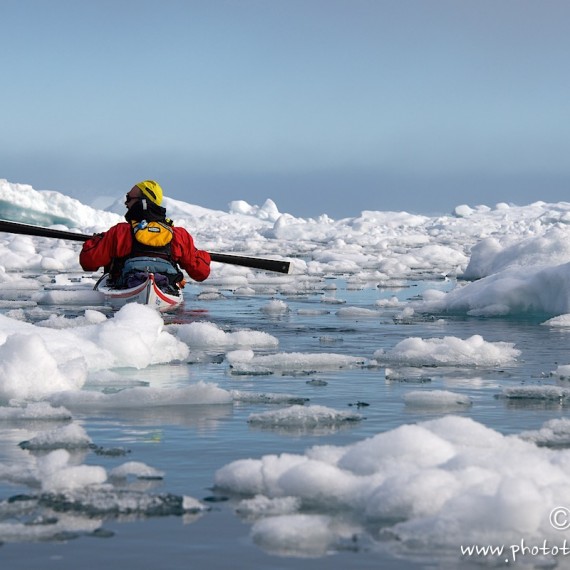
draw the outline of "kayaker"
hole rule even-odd
[[[166,210],[161,205],[163,198],[163,190],[157,182],[150,180],[145,180],[134,185],[126,195],[125,205],[127,209],[125,216],[126,222],[121,222],[112,227],[106,233],[97,234],[85,241],[79,256],[80,266],[87,271],[95,271],[102,267],[116,287],[128,287],[136,285],[132,281],[139,273],[150,270],[156,274],[166,275],[169,287],[182,287],[185,279],[179,268],[183,268],[194,281],[204,281],[210,274],[210,254],[195,247],[193,238],[187,230],[173,225],[172,221],[166,217]]]

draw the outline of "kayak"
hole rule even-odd
[[[129,302],[137,302],[154,308],[162,312],[174,310],[182,304],[183,300],[182,291],[178,294],[167,293],[161,290],[156,283],[153,273],[149,273],[147,279],[140,284],[130,288],[114,288],[108,284],[108,277],[106,273],[95,285],[94,289],[100,292],[104,295],[107,302],[114,308],[119,308]]]

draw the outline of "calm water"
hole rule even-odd
[[[268,315],[259,309],[270,300],[271,296],[235,297],[228,293],[222,299],[198,301],[193,298],[199,289],[188,290],[186,308],[168,319],[178,323],[206,319],[229,331],[244,327],[266,332],[280,339],[279,352],[329,352],[371,358],[376,349],[393,347],[398,341],[413,336],[430,337],[482,335],[487,341],[509,341],[523,352],[517,365],[495,369],[423,369],[424,382],[389,381],[384,369],[359,369],[264,376],[232,376],[226,362],[212,354],[197,363],[154,367],[140,371],[124,371],[125,377],[149,382],[153,387],[177,387],[201,380],[218,383],[222,388],[256,392],[285,393],[309,399],[311,403],[354,412],[358,403],[368,404],[357,409],[366,419],[335,430],[320,431],[253,428],[247,422],[248,415],[277,408],[273,405],[241,402],[225,406],[195,406],[185,409],[162,408],[95,413],[74,413],[96,445],[106,448],[124,448],[130,453],[125,457],[100,456],[87,451],[81,461],[110,469],[127,461],[139,461],[166,472],[164,480],[143,483],[150,493],[166,492],[209,500],[213,510],[198,516],[172,516],[133,520],[107,518],[99,535],[63,536],[57,541],[29,543],[7,542],[0,547],[1,569],[66,568],[229,568],[308,568],[385,568],[438,567],[446,563],[431,552],[422,562],[364,548],[329,554],[325,560],[274,556],[256,547],[249,535],[251,524],[234,514],[236,498],[218,495],[212,488],[215,471],[233,460],[284,452],[301,453],[314,444],[346,445],[400,425],[437,417],[441,412],[405,408],[402,398],[407,391],[421,389],[442,389],[470,395],[475,405],[461,413],[507,434],[540,427],[545,421],[568,413],[559,403],[545,405],[513,404],[495,397],[504,387],[553,381],[544,377],[559,364],[570,363],[568,350],[569,332],[539,326],[545,316],[512,319],[446,318],[444,324],[425,318],[397,324],[392,317],[402,309],[387,309],[375,318],[342,318],[335,313],[342,306],[373,308],[376,300],[397,295],[401,300],[418,297],[424,288],[447,288],[454,284],[420,282],[393,290],[370,288],[347,291],[344,280],[327,280],[327,285],[336,285],[336,298],[347,302],[343,305],[322,302],[323,290],[303,296],[283,297],[292,311],[283,315]],[[33,436],[38,426],[0,423],[0,462],[28,464],[31,452],[18,449],[17,443]],[[0,500],[35,491],[0,481]],[[76,308],[53,307],[54,311],[77,312]]]

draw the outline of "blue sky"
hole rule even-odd
[[[137,181],[150,177],[160,182],[167,195],[206,207],[224,209],[231,200],[242,199],[257,205],[271,197],[282,211],[305,217],[326,213],[335,218],[357,215],[362,210],[403,210],[422,213],[448,213],[457,205],[570,201],[570,65],[569,2],[565,0],[166,0],[1,0],[0,5],[2,28],[0,111],[0,178],[66,193],[90,204],[99,195],[121,196]]]

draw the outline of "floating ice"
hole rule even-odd
[[[76,449],[87,448],[91,445],[92,441],[83,428],[77,422],[51,430],[43,432],[31,439],[20,443],[20,447],[24,449],[35,450],[72,449]]]
[[[262,311],[266,313],[276,315],[280,314],[284,314],[290,311],[289,306],[284,301],[280,300],[271,300],[263,306],[261,308]]]
[[[558,386],[543,385],[543,386],[530,385],[528,386],[520,386],[505,388],[502,392],[502,396],[507,399],[526,400],[531,400],[564,401],[570,398],[570,388],[566,388]]]
[[[322,557],[337,541],[336,532],[331,528],[333,521],[330,517],[321,515],[296,514],[265,518],[254,524],[251,533],[254,542],[266,551],[283,556],[309,557]]]
[[[501,272],[513,267],[542,267],[546,265],[557,265],[567,263],[570,259],[570,247],[566,230],[555,227],[545,231],[543,235],[529,237],[521,240],[510,236],[505,236],[501,239],[490,237],[482,240],[471,248],[471,256],[464,274],[465,279],[477,279]]]
[[[379,318],[381,314],[379,311],[365,308],[361,307],[345,307],[340,309],[336,312],[337,316],[345,318]]]
[[[427,383],[432,381],[432,375],[426,372],[425,368],[417,367],[404,367],[391,368],[387,367],[385,369],[385,377],[387,381],[418,383]]]
[[[345,304],[346,302],[345,300],[339,299],[335,297],[325,296],[321,298],[321,303],[326,303],[335,305],[338,304]]]
[[[309,399],[289,394],[281,394],[260,392],[248,391],[232,390],[231,393],[233,400],[237,402],[243,402],[260,404],[281,404],[302,405]]]
[[[27,520],[23,522],[0,522],[0,542],[35,542],[61,539],[62,536],[74,537],[81,534],[92,535],[98,531],[102,524],[102,520],[75,515],[58,514],[57,518],[53,516],[53,512],[48,510],[45,522],[37,522],[30,524]],[[18,502],[12,504],[20,507],[34,509],[37,505],[37,501],[29,500],[24,503]],[[4,504],[0,503],[0,515]]]
[[[362,420],[362,416],[359,414],[335,410],[324,406],[317,405],[307,406],[294,405],[289,407],[278,410],[259,413],[250,415],[248,421],[250,424],[271,427],[294,427],[313,428],[325,426],[334,426],[351,422],[357,422]]]
[[[245,287],[239,287],[234,291],[234,295],[237,296],[251,296],[255,295],[256,292],[254,288],[247,286],[243,286]]]
[[[242,509],[258,519],[251,533],[262,548],[289,555],[318,556],[367,537],[372,545],[381,537],[386,544],[395,536],[399,546],[456,547],[460,543],[516,543],[522,535],[539,540],[553,536],[547,515],[555,504],[570,504],[568,451],[541,448],[522,437],[547,445],[565,445],[565,424],[544,424],[541,435],[504,436],[467,419],[449,418],[391,430],[348,447],[318,446],[301,455],[285,454],[242,460],[221,469],[215,476],[218,485],[256,497]],[[179,225],[190,227],[197,243],[206,249],[279,257],[292,255],[295,275],[278,276],[217,263],[201,299],[225,299],[223,291],[271,296],[314,294],[330,305],[344,304],[326,278],[343,274],[349,292],[369,282],[379,292],[410,286],[410,280],[436,277],[447,290],[422,291],[414,301],[382,300],[369,303],[380,313],[397,307],[396,326],[423,318],[423,313],[457,313],[482,316],[514,315],[532,312],[561,317],[545,322],[549,326],[567,326],[570,302],[567,285],[570,279],[570,204],[535,203],[524,207],[458,207],[454,216],[427,217],[400,212],[362,212],[361,216],[335,221],[326,216],[308,220],[281,213],[271,201],[259,207],[240,202],[229,212],[217,212],[165,198],[166,206]],[[0,304],[11,316],[0,316],[0,400],[11,405],[0,407],[0,420],[9,422],[30,414],[69,422],[69,415],[52,412],[58,402],[74,410],[163,408],[163,415],[189,416],[186,406],[228,404],[234,401],[298,404],[294,395],[237,392],[199,383],[183,389],[130,387],[113,394],[97,394],[96,376],[108,380],[110,371],[126,367],[141,369],[155,364],[185,361],[189,344],[178,333],[223,349],[269,347],[272,340],[246,331],[228,332],[205,327],[165,326],[162,318],[147,308],[130,305],[108,318],[101,312],[86,312],[74,318],[49,317],[47,303],[99,303],[90,287],[97,276],[66,283],[61,275],[47,276],[46,272],[81,272],[77,259],[80,244],[65,241],[0,234]],[[0,502],[0,541],[54,538],[64,532],[95,532],[101,526],[96,516],[178,514],[202,508],[194,498],[117,490],[101,465],[77,465],[62,448],[41,457],[17,449],[31,464],[0,463],[0,480],[44,490],[19,511],[40,513],[33,524],[22,514],[5,524],[17,500]],[[516,363],[519,353],[510,343],[489,343],[476,335],[468,339],[407,339],[390,350],[377,351],[374,357],[391,367],[385,378],[427,381],[426,375],[405,374],[395,366],[504,366]],[[102,231],[123,218],[119,215],[90,209],[57,193],[45,193],[0,180],[0,215],[85,232]],[[366,358],[335,354],[282,353],[258,356],[247,350],[227,353],[232,373],[256,374],[293,373],[377,365]],[[517,386],[503,392],[510,400],[553,402],[556,409],[569,398],[565,387]],[[376,317],[376,311],[345,307],[336,314],[350,318]],[[132,464],[124,469],[128,477],[146,472],[146,466]],[[308,306],[296,314],[309,317],[329,312]],[[470,283],[452,281],[457,275],[480,280]],[[285,304],[270,304],[280,318]],[[557,375],[565,377],[568,365],[559,365]],[[42,525],[58,510],[57,522]],[[40,408],[30,402],[45,399]]]
[[[191,348],[200,348],[216,350],[222,348],[227,349],[243,347],[260,348],[273,348],[278,346],[278,340],[273,336],[265,332],[246,330],[240,330],[232,332],[225,332],[216,324],[209,322],[195,322],[190,324],[172,325],[166,327],[166,330],[173,333],[178,339],[185,343]]]
[[[359,275],[364,282],[369,274],[373,279],[393,281],[426,274],[452,276],[465,273],[472,278],[519,267],[554,266],[570,261],[569,247],[565,231],[570,208],[566,203],[552,204],[540,202],[521,207],[496,205],[495,210],[485,206],[459,206],[453,216],[428,217],[401,212],[362,212],[359,216],[335,221],[325,215],[312,219],[297,218],[280,212],[270,199],[260,207],[241,201],[228,212],[214,211],[166,197],[164,202],[170,214],[179,225],[192,227],[196,241],[208,249],[292,257],[293,272],[313,276],[341,273]],[[75,228],[84,233],[105,230],[122,219],[123,207],[120,198],[109,211],[96,210],[58,193],[37,191],[27,185],[15,184],[0,180],[0,217],[70,229]],[[5,269],[32,269],[44,272],[47,267],[68,271],[80,271],[77,260],[78,244],[63,241],[6,234],[0,237],[0,258]],[[276,283],[295,283],[294,275],[289,275],[277,280],[245,268],[231,267],[215,262],[216,270],[210,285],[233,279],[231,288],[248,287],[266,280]],[[543,281],[542,285],[554,292],[554,287]],[[482,238],[496,241],[483,243]]]
[[[551,318],[541,324],[552,327],[562,327],[560,328],[570,327],[570,314],[566,314]]]
[[[90,290],[48,290],[37,292],[31,295],[31,299],[39,305],[72,305],[82,307],[102,304],[104,300],[104,295],[98,291]],[[56,268],[61,270],[64,268]]]
[[[70,463],[70,453],[64,449],[58,449],[45,456],[37,458],[38,475],[41,485],[42,490],[48,492],[60,492],[60,491],[81,489],[91,486],[98,486],[104,483],[107,479],[107,474],[105,469],[100,466],[88,465],[74,465]]]
[[[165,325],[157,312],[148,307],[132,303],[127,305],[115,314],[114,318],[102,320],[98,317],[90,316],[90,324],[58,330],[29,324],[0,315],[0,362],[0,400],[18,399],[23,400],[37,400],[55,392],[75,389],[79,390],[85,383],[88,371],[120,367],[143,368],[152,364],[181,360],[188,356],[189,348],[163,329]]]
[[[245,499],[239,502],[236,510],[241,516],[257,518],[264,516],[269,516],[282,515],[296,513],[301,507],[301,500],[297,497],[289,497],[269,498],[263,495],[258,495],[250,499]]]
[[[0,400],[8,401],[12,399],[24,400],[28,399],[36,400],[58,391],[80,389],[86,380],[87,368],[84,361],[79,359],[66,363],[66,367],[60,365],[42,338],[34,334],[21,334],[15,333],[7,338],[5,342],[0,347]]]
[[[273,355],[265,355],[255,356],[253,351],[243,350],[229,352],[226,357],[233,371],[243,373],[248,372],[257,373],[265,371],[269,373],[280,371],[301,371],[330,370],[365,366],[369,362],[365,358],[329,353],[310,354],[306,353],[280,353]]]
[[[71,318],[69,325],[62,329],[53,329],[22,322],[0,315],[0,343],[4,338],[10,340],[8,347],[0,346],[0,351],[21,354],[6,357],[21,360],[10,366],[0,358],[0,395],[3,384],[10,386],[11,397],[30,398],[40,398],[46,393],[51,393],[58,383],[61,390],[69,389],[75,384],[79,389],[85,380],[87,371],[118,367],[144,368],[152,364],[182,360],[188,356],[188,347],[164,330],[164,322],[154,309],[134,303],[130,303],[117,312],[112,319],[102,319],[99,312],[86,313],[86,317],[77,317],[80,323],[76,327]],[[45,375],[47,370],[48,382],[43,381],[41,387],[31,380],[32,375]],[[23,365],[24,374],[31,379],[22,383],[17,373],[18,365]],[[54,387],[50,387],[49,376]]]
[[[555,370],[550,373],[551,376],[553,376],[557,377],[561,379],[566,379],[570,378],[570,365],[566,364],[568,365],[559,365]]]
[[[98,325],[81,328],[78,332],[82,337],[94,343],[109,354],[111,360],[99,367],[127,366],[141,368],[154,364],[184,359],[188,356],[188,347],[163,330],[164,324],[162,319],[158,312],[149,307],[133,303],[129,303],[120,309],[114,317]]]
[[[451,408],[467,408],[472,405],[472,401],[470,397],[444,390],[417,390],[406,393],[403,398],[406,406],[416,408],[424,408],[448,410]]]
[[[556,266],[538,266],[512,267],[457,288],[446,294],[416,303],[417,311],[436,313],[448,312],[455,313],[466,313],[473,316],[501,316],[509,314],[542,313],[554,315],[570,313],[570,296],[567,285],[570,279],[570,262]]]
[[[261,207],[248,205],[248,203],[242,200],[238,200],[230,202],[229,207],[230,212],[244,215],[257,217],[260,219],[268,219],[274,222],[281,216],[276,205],[273,200],[267,199]]]
[[[401,302],[397,297],[393,296],[388,299],[380,299],[375,302],[375,305],[379,307],[385,308],[390,307],[398,307],[401,303]]]
[[[141,462],[127,462],[113,469],[108,477],[105,469],[101,466],[80,464],[64,449],[58,449],[45,455],[35,455],[35,464],[24,469],[20,464],[12,466],[0,464],[0,480],[41,489],[38,494],[21,494],[0,503],[0,542],[47,540],[57,540],[66,534],[72,535],[98,533],[105,518],[127,515],[139,517],[183,515],[203,512],[208,509],[194,498],[167,493],[155,494],[114,487],[114,483],[124,486],[124,479],[130,476],[149,479],[161,478],[163,473]],[[45,449],[43,442],[53,443],[57,438],[64,445],[70,441],[69,437],[58,438],[45,436],[38,448]],[[72,435],[68,429],[68,437]]]
[[[131,476],[133,476],[139,479],[162,479],[164,476],[164,472],[147,465],[141,462],[134,461],[130,461],[112,469],[109,474],[109,478],[125,479]]]
[[[5,514],[11,514],[10,522],[0,522],[0,541],[9,542],[59,540],[66,535],[91,534],[101,529],[103,518],[111,518],[125,516],[141,518],[145,517],[176,516],[200,513],[210,509],[192,497],[176,495],[168,493],[152,494],[108,487],[94,487],[89,489],[70,489],[46,492],[36,495],[19,496],[0,503],[0,521]],[[38,513],[37,519],[30,524],[22,513],[29,512]],[[25,522],[11,522],[17,517]],[[19,511],[14,514],[14,507],[18,507]]]
[[[9,407],[0,407],[0,421],[10,420],[11,421],[15,420],[30,421],[36,420],[45,421],[67,421],[72,419],[71,413],[65,407],[53,407],[49,402],[30,402],[23,406],[19,406],[13,405]]]
[[[442,338],[424,339],[413,337],[401,341],[393,348],[389,350],[380,349],[374,353],[374,358],[383,364],[393,365],[397,364],[409,366],[500,366],[514,363],[520,352],[512,343],[502,342],[487,342],[479,335],[474,335],[465,340],[450,336]]]
[[[154,494],[121,489],[101,488],[93,488],[57,493],[44,494],[39,497],[41,506],[53,508],[63,512],[67,511],[82,513],[86,516],[108,516],[128,515],[144,517],[183,515],[187,512],[196,512],[199,502],[182,496],[168,493]],[[203,506],[202,510],[207,510]]]
[[[200,381],[195,384],[180,388],[165,389],[148,387],[141,387],[127,388],[118,392],[108,394],[92,391],[76,392],[72,391],[56,393],[49,398],[53,405],[63,405],[71,409],[103,409],[126,408],[140,408],[162,406],[184,406],[228,404],[232,402],[232,396],[229,392],[213,384]]]
[[[397,539],[398,546],[450,548],[452,553],[462,544],[508,544],[520,542],[521,534],[529,541],[559,538],[559,534],[550,523],[549,516],[554,506],[570,502],[569,468],[570,451],[553,451],[530,443],[517,436],[505,436],[468,418],[448,416],[440,419],[399,427],[345,447],[321,446],[310,448],[305,455],[290,454],[266,455],[259,459],[244,459],[232,462],[218,470],[215,476],[215,486],[228,492],[273,499],[289,497],[301,502],[295,515],[273,516],[259,520],[251,530],[255,540],[268,550],[307,554],[304,541],[295,547],[295,539],[302,535],[303,521],[318,534],[306,547],[342,542],[344,528],[341,521],[351,520],[353,533],[360,539],[366,538],[366,526],[373,523],[382,525],[385,540]],[[377,542],[378,536],[370,535],[369,539]]]
[[[12,184],[4,179],[0,179],[0,200],[6,202],[11,211],[12,215],[5,218],[32,224],[65,224],[72,227],[90,226],[95,219],[100,224],[108,226],[113,225],[122,219],[116,214],[96,210],[83,204],[76,199],[71,198],[54,191],[37,191],[27,184]]]
[[[74,317],[68,317],[51,314],[47,319],[37,322],[36,326],[48,327],[56,329],[71,328],[93,324],[97,324],[105,322],[108,318],[104,314],[98,311],[90,309],[84,311],[84,316]]]
[[[538,445],[550,447],[570,447],[570,420],[565,418],[559,418],[546,421],[540,429],[525,431],[520,434],[520,437],[525,440],[536,443]]]

